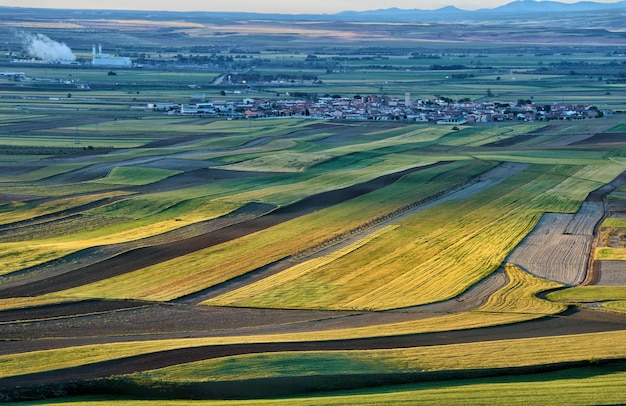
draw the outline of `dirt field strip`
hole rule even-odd
[[[600,275],[598,281],[593,285],[602,286],[626,286],[626,261],[599,261],[599,271]]]

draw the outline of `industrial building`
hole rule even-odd
[[[98,47],[98,51],[96,54],[96,47],[97,46],[93,45],[92,50],[92,64],[95,66],[125,67],[132,67],[132,62],[131,58],[127,57],[117,57],[102,53],[102,46],[100,43]]]

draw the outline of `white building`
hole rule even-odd
[[[132,60],[128,57],[115,57],[108,54],[102,54],[102,47],[101,43],[98,47],[98,53],[96,53],[96,47],[97,46],[93,45],[92,50],[92,64],[95,66],[100,66],[123,67],[132,67]]]

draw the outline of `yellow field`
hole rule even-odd
[[[481,327],[518,322],[557,313],[564,310],[565,306],[538,299],[535,295],[540,292],[560,285],[534,277],[513,266],[507,266],[506,271],[509,281],[507,285],[492,295],[486,303],[474,311],[383,325],[303,333],[272,335],[148,341],[94,345],[0,356],[0,377],[79,365],[108,359],[171,349],[207,345],[264,342],[278,342],[341,339],[445,331]],[[554,352],[557,360],[558,352]],[[620,332],[612,334],[626,334]],[[402,352],[406,350],[396,350]]]
[[[598,261],[604,260],[617,261],[626,261],[626,248],[602,247],[600,247],[595,250],[594,259]]]
[[[560,193],[562,183],[548,175],[536,177],[532,172],[513,179],[506,190],[504,185],[496,191],[487,191],[463,202],[448,202],[410,217],[400,222],[399,227],[387,233],[384,239],[371,240],[364,246],[337,259],[309,268],[304,265],[292,268],[274,276],[208,301],[210,305],[340,309],[372,309],[381,310],[429,303],[447,299],[456,296],[498,268],[506,255],[532,228],[544,210],[571,210],[576,208],[585,191],[594,188],[594,184],[582,185],[565,195]],[[528,201],[528,206],[520,208],[518,201]],[[449,219],[449,212],[461,213],[455,218]],[[563,187],[570,187],[567,178]]]

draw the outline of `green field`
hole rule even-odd
[[[6,178],[12,191],[46,195],[46,203],[17,202],[3,205],[6,224],[49,215],[62,217],[63,210],[79,210],[81,218],[50,223],[46,233],[24,233],[0,244],[6,274],[102,244],[132,243],[213,219],[252,202],[284,206],[311,195],[368,181],[384,174],[441,163],[403,176],[396,182],[366,194],[243,237],[112,278],[45,295],[38,299],[4,301],[3,308],[15,308],[27,304],[62,303],[72,298],[135,299],[166,302],[213,286],[285,257],[304,255],[302,262],[272,276],[203,302],[208,306],[376,311],[427,304],[454,298],[497,270],[508,254],[535,225],[543,212],[575,213],[587,194],[620,174],[624,167],[607,158],[608,150],[585,151],[541,148],[546,141],[524,142],[523,152],[513,146],[491,153],[489,143],[544,127],[524,124],[494,131],[491,127],[457,130],[419,125],[373,128],[355,139],[337,144],[320,143],[337,132],[310,133],[310,122],[284,122],[278,127],[243,128],[232,122],[210,124],[229,135],[215,139],[203,137],[197,124],[187,121],[184,131],[199,134],[191,142],[162,148],[132,148],[109,154],[88,155],[80,164],[59,163]],[[620,309],[621,289],[578,287],[549,294],[550,301],[536,300],[536,294],[560,285],[534,278],[515,267],[506,267],[509,283],[476,310],[384,325],[388,335],[455,330],[520,322],[564,311],[563,302],[610,301],[604,307]],[[300,365],[320,376],[329,368],[343,376],[368,368],[380,374],[427,372],[421,354],[415,367],[405,363],[412,350],[403,350],[383,361],[378,354],[365,352],[358,357],[324,352],[314,363],[282,353],[275,357],[252,356],[193,364],[167,369],[167,382],[203,382],[208,370],[231,371],[220,380],[300,377],[302,372],[279,365]],[[367,337],[379,335],[380,325],[324,331],[243,338],[140,342],[3,356],[4,371],[34,372],[109,359],[149,352],[207,344]],[[418,202],[477,178],[504,162],[519,164],[519,170],[492,187],[418,211],[330,253],[307,259],[311,252],[326,249],[393,214],[420,207]],[[186,171],[145,166],[147,162],[165,162],[172,157],[193,161],[223,161],[220,171],[256,174],[147,193],[132,188],[159,184]],[[75,173],[85,177],[82,182],[62,182],[55,191],[48,188],[55,179]],[[528,364],[513,364],[504,356],[501,365],[483,365],[479,368],[517,367],[545,361],[543,354]],[[161,376],[148,373],[133,379],[133,385],[150,385]],[[554,362],[572,362],[564,351],[553,351]],[[586,353],[575,360],[606,359],[608,355]],[[529,390],[533,383],[516,382],[520,391]],[[274,138],[265,145],[250,147],[256,140]],[[490,388],[489,377],[474,384]],[[101,164],[112,169],[91,174]],[[480,367],[468,365],[455,367],[460,371]],[[258,365],[265,374],[256,376],[253,365]],[[122,163],[135,160],[144,162],[130,167]],[[430,396],[424,387],[414,396]],[[396,367],[396,360],[404,359],[404,367]],[[565,346],[565,340],[554,337],[555,342]],[[235,369],[224,369],[222,362],[227,362]],[[619,226],[618,219],[604,225]],[[27,251],[21,241],[29,241]]]
[[[36,11],[10,9],[0,25],[0,71],[21,73],[0,76],[0,379],[0,401],[21,401],[13,404],[160,405],[197,404],[201,405],[558,404],[626,404],[626,318],[625,235],[626,105],[621,20],[608,14],[551,19],[545,16],[532,23],[488,22],[390,23],[217,18],[187,14],[176,18],[131,13],[112,18],[100,15],[35,15]],[[559,249],[574,239],[586,240],[585,252],[572,251],[550,264],[569,276],[579,272],[568,260],[585,264],[583,285],[569,286],[513,263],[511,254],[539,230],[552,235],[557,219],[569,219]],[[81,64],[49,64],[11,61],[27,56],[14,31],[40,31],[72,46]],[[137,65],[126,68],[90,66],[91,44],[106,40],[113,54],[131,57]],[[214,103],[217,110],[192,115],[151,109],[153,103],[173,103],[186,109],[197,102]],[[468,122],[445,121],[460,113]],[[584,213],[591,206],[605,213]]]

